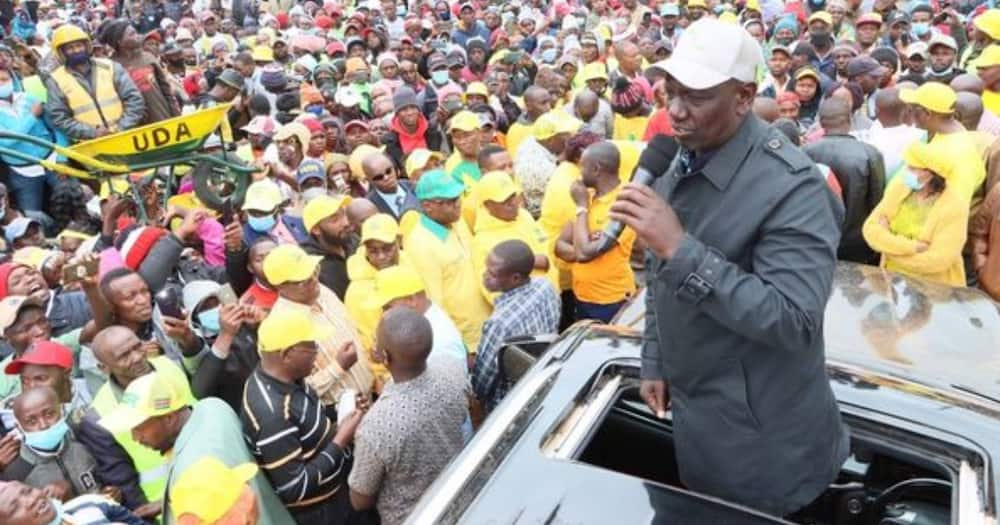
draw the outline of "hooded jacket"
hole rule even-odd
[[[399,169],[403,170],[406,156],[415,148],[424,148],[433,151],[441,151],[442,135],[436,124],[428,120],[422,113],[418,118],[417,130],[413,133],[407,132],[399,120],[398,116],[394,116],[391,122],[390,130],[383,139],[385,150]]]

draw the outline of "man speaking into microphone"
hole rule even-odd
[[[815,500],[835,478],[849,451],[849,441],[825,372],[823,316],[831,288],[840,233],[833,213],[834,200],[813,162],[784,137],[752,114],[756,72],[762,61],[760,46],[742,27],[704,18],[687,28],[665,65],[669,116],[682,149],[669,170],[650,187],[632,183],[623,189],[611,209],[611,218],[631,227],[648,248],[645,344],[642,353],[642,397],[656,413],[663,414],[670,403],[673,411],[674,443],[682,482],[690,489],[786,517]]]

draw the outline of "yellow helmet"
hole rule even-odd
[[[73,42],[83,40],[90,44],[90,38],[89,34],[77,26],[70,24],[63,24],[53,31],[51,43],[51,47],[61,55],[60,48],[64,45]]]

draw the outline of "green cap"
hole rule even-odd
[[[420,178],[416,186],[415,191],[416,197],[420,200],[443,199],[451,199],[456,198],[462,195],[464,191],[464,184],[458,181],[453,177],[447,174],[442,170],[436,169],[424,173]]]

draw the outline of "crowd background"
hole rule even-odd
[[[758,42],[761,55],[753,117],[776,127],[811,157],[841,205],[839,258],[953,286],[975,286],[1000,301],[1000,9],[978,2],[860,0],[636,1],[632,0],[474,2],[150,0],[103,2],[0,1],[0,126],[56,144],[75,144],[228,103],[225,121],[203,146],[257,168],[245,197],[233,210],[201,202],[190,173],[153,170],[96,182],[60,176],[20,156],[0,155],[0,252],[0,366],[0,522],[11,524],[90,523],[398,523],[508,390],[496,358],[504,339],[557,332],[580,318],[608,322],[634,294],[643,271],[643,248],[630,228],[608,246],[600,239],[613,203],[651,136],[673,134],[666,62],[689,25],[705,17],[739,25]],[[65,162],[51,147],[1,138],[0,146],[34,158]],[[178,177],[177,193],[163,198],[165,177]]]

